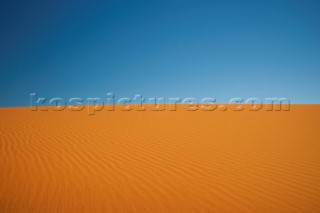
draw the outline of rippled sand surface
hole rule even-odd
[[[25,212],[63,212],[67,213],[76,212],[244,212],[320,212],[320,105],[292,105],[290,111],[271,111],[262,110],[255,112],[246,110],[237,112],[231,110],[207,112],[200,111],[190,112],[185,110],[156,112],[149,110],[143,112],[101,111],[92,116],[87,116],[87,111],[75,112],[66,110],[57,112],[51,110],[31,112],[29,108],[20,108],[0,109],[0,212],[6,213]]]

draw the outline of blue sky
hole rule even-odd
[[[106,97],[106,93],[112,92],[118,97],[132,97],[136,94],[141,94],[145,97],[214,97],[219,102],[225,102],[234,97],[250,98],[287,97],[294,103],[320,103],[320,1],[290,0],[244,1],[233,0],[219,1],[184,0],[136,1],[117,0],[109,1],[44,1],[40,0],[28,1],[2,0],[0,6],[0,106],[29,106],[30,93],[36,92],[39,96],[48,98],[57,97],[69,98],[74,97]]]

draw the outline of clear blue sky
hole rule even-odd
[[[107,92],[114,92],[117,97],[130,96],[139,93],[146,97],[214,97],[219,102],[226,102],[233,97],[256,97],[260,98],[273,97],[286,97],[295,103],[320,103],[320,1],[310,0],[289,0],[247,1],[231,0],[209,1],[194,0],[124,1],[120,0],[106,1],[51,1],[35,0],[27,1],[1,0],[0,8],[0,106],[29,106],[29,93],[35,92],[44,97],[61,97],[65,98],[76,97],[105,97]]]

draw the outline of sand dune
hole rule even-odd
[[[247,111],[237,112],[233,111],[189,112],[184,110],[155,112],[151,111],[140,112],[106,111],[97,112],[95,116],[88,116],[86,111],[76,112],[66,111],[31,111],[27,108],[0,109],[0,212],[67,212],[240,212],[320,212],[320,105],[292,105],[290,111],[267,111],[263,110],[256,112]]]

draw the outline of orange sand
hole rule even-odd
[[[186,212],[320,212],[320,105],[291,105],[291,111],[241,111],[188,112],[184,110],[156,112],[150,111],[141,112],[105,111],[98,112],[93,116],[88,116],[85,110],[80,112],[62,111],[33,112],[28,108],[0,109],[0,213],[31,212],[64,212],[68,213],[75,212]]]

